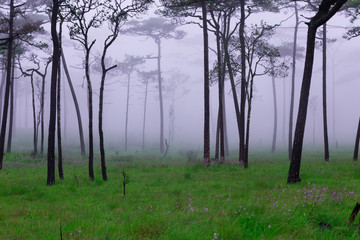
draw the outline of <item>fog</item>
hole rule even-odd
[[[202,150],[203,140],[203,50],[202,30],[196,25],[185,25],[178,28],[186,32],[185,38],[178,40],[162,40],[162,63],[163,84],[168,85],[172,80],[172,75],[181,76],[187,80],[176,86],[174,103],[175,122],[174,139],[170,143],[169,151],[177,151],[182,148]],[[330,150],[334,150],[334,145],[345,146],[354,143],[359,114],[358,105],[360,101],[359,65],[360,51],[359,39],[346,40],[341,37],[350,25],[343,15],[337,15],[328,22],[328,38],[337,38],[336,42],[328,44],[327,68],[328,122]],[[104,101],[104,133],[106,150],[123,152],[124,148],[125,115],[126,107],[126,87],[127,77],[116,69],[110,71],[106,81]],[[251,119],[250,140],[250,152],[265,148],[271,149],[271,143],[273,127],[273,96],[270,76],[256,77],[254,84],[255,92]],[[315,100],[316,111],[308,111],[305,133],[305,150],[314,146],[323,147],[322,98],[322,50],[317,48],[315,56],[310,98]],[[29,78],[20,77],[16,82],[15,134],[14,138],[24,144],[22,151],[31,151],[32,129],[31,87]],[[64,27],[64,50],[81,110],[85,139],[87,140],[87,126],[88,122],[86,82],[82,68],[83,52],[77,42],[70,40]],[[140,83],[138,76],[134,73],[131,78],[129,120],[129,151],[141,151],[142,141],[142,128],[144,101],[144,85]],[[126,55],[147,56],[157,54],[157,46],[151,38],[120,35],[109,51],[109,58],[122,62]],[[62,71],[62,130],[65,149],[80,148],[75,110],[69,87]],[[149,82],[149,91],[146,117],[145,147],[149,150],[158,150],[159,140],[159,106],[157,81]],[[278,122],[277,145],[285,147],[287,143],[290,99],[291,73],[288,77],[276,79],[278,114]],[[236,150],[239,142],[233,100],[229,81],[225,81],[227,130],[230,148]],[[279,27],[271,41],[276,45],[293,41],[294,18],[290,18]],[[211,117],[210,121],[211,147],[214,148],[218,107],[218,86],[214,83],[211,87]],[[94,98],[94,137],[98,136],[98,101],[100,74],[92,70],[92,78]],[[304,58],[297,60],[295,93],[294,126],[296,121],[304,63]],[[289,17],[291,13],[268,14],[260,13],[255,15],[248,21],[258,23],[263,20],[273,24]],[[169,111],[172,101],[169,93],[164,92],[164,138],[169,140]],[[92,37],[97,39],[91,59],[94,63],[101,49],[104,36],[103,29],[93,33]],[[45,133],[48,129],[50,73],[48,75],[46,85],[45,108]],[[299,29],[298,44],[302,47],[306,47],[307,26],[302,22]],[[146,59],[139,69],[148,70],[156,70],[156,59]],[[217,57],[210,50],[210,68]],[[214,35],[210,33],[210,47],[215,48]],[[150,12],[145,18],[154,15]],[[45,29],[50,29],[46,24]],[[98,145],[96,140],[95,150]]]

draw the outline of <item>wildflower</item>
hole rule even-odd
[[[271,225],[269,225],[268,227],[270,230],[271,226]]]
[[[81,229],[79,229],[78,232],[81,233]]]

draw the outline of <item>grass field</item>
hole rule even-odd
[[[272,155],[258,152],[250,156],[249,169],[244,169],[233,162],[222,166],[214,164],[206,169],[198,162],[189,162],[186,157],[169,156],[164,159],[151,155],[115,156],[108,157],[107,164],[109,181],[105,182],[101,180],[100,168],[96,168],[95,182],[89,181],[87,173],[87,162],[85,158],[66,158],[64,164],[65,180],[56,179],[56,185],[50,187],[46,186],[46,159],[35,159],[23,154],[10,154],[5,157],[4,169],[0,173],[0,239],[62,239],[73,239],[258,239],[360,239],[359,218],[351,227],[347,224],[351,212],[359,198],[360,182],[360,167],[358,162],[352,162],[350,152],[337,153],[329,163],[324,163],[320,154],[312,153],[304,154],[301,171],[302,182],[291,185],[286,184],[289,162],[284,154]],[[126,195],[123,197],[122,174],[123,170],[129,177],[129,182],[126,186]],[[96,166],[101,165],[96,159]]]

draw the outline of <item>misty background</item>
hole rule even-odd
[[[203,55],[202,29],[195,25],[184,25],[177,28],[186,32],[185,38],[178,40],[171,39],[162,41],[162,67],[164,91],[164,138],[169,140],[169,113],[172,103],[172,93],[175,100],[173,108],[175,119],[174,137],[170,144],[169,151],[185,148],[202,149],[203,137]],[[346,27],[352,27],[343,14],[336,14],[328,23],[328,38],[337,40],[328,44],[327,72],[328,80],[327,88],[329,141],[332,151],[337,143],[340,147],[354,143],[359,113],[357,106],[360,101],[358,91],[360,84],[358,77],[360,73],[359,39],[347,40],[341,37],[346,31]],[[112,151],[124,151],[124,143],[127,76],[115,69],[110,71],[106,81],[104,100],[104,123],[105,149]],[[259,147],[271,148],[271,142],[273,127],[273,96],[270,76],[263,76],[255,78],[254,85],[255,89],[252,112],[250,135],[250,152]],[[315,52],[314,68],[311,87],[308,115],[305,132],[305,151],[310,145],[323,146],[323,138],[321,88],[322,84],[321,59],[322,51],[319,47]],[[30,78],[21,78],[15,80],[15,129],[14,140],[25,144],[14,147],[24,151],[31,151],[32,118]],[[88,120],[86,82],[82,66],[83,60],[83,51],[78,43],[68,38],[67,28],[64,27],[63,48],[81,110],[84,132],[87,137],[87,124]],[[131,78],[130,101],[128,133],[130,151],[141,150],[144,95],[145,88],[135,72]],[[109,50],[109,57],[114,61],[124,61],[125,55],[144,56],[155,56],[157,52],[156,44],[151,38],[130,36],[121,34]],[[64,75],[62,72],[62,130],[65,150],[75,147],[80,148],[77,122],[72,98]],[[276,84],[278,111],[278,131],[277,146],[286,146],[288,130],[291,78],[290,73],[288,77],[276,79]],[[149,89],[145,138],[145,149],[157,150],[159,139],[159,104],[157,88],[157,81],[149,82]],[[258,13],[251,16],[247,23],[257,23],[264,21],[270,24],[278,23],[287,18],[290,18],[278,27],[271,41],[276,46],[293,41],[294,17],[290,17],[293,12],[282,13]],[[236,119],[229,81],[225,81],[227,130],[230,148],[237,148],[238,142]],[[218,105],[218,86],[216,82],[210,88],[210,121],[211,147],[214,148]],[[97,145],[98,98],[100,79],[100,73],[92,69],[95,144]],[[296,73],[294,123],[296,122],[297,110],[304,65],[304,58],[297,60]],[[97,40],[91,58],[93,67],[99,58],[105,29],[99,29],[91,33],[92,38]],[[45,137],[48,129],[50,73],[46,83],[45,108]],[[298,35],[298,47],[306,47],[307,25],[300,23]],[[147,59],[144,64],[138,66],[139,70],[156,70],[156,59]],[[141,18],[158,17],[153,12],[157,8],[152,8]],[[39,38],[49,39],[50,23],[43,26],[47,32]],[[209,33],[210,48],[216,48],[213,34]],[[210,68],[213,64],[217,56],[210,51]],[[167,87],[177,80],[173,94]],[[303,13],[307,17],[312,17],[314,12]],[[22,63],[24,68],[32,64]],[[20,76],[19,71],[14,76]]]

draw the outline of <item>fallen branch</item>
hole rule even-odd
[[[357,201],[356,205],[353,210],[350,216],[349,220],[348,225],[350,225],[354,222],[355,218],[357,215],[360,209],[360,205]]]

